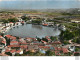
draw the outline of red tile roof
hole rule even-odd
[[[20,53],[21,51],[22,50],[17,50],[16,53]]]
[[[9,22],[12,23],[14,22]]]
[[[62,48],[63,52],[64,53],[68,53],[68,49],[66,48]]]
[[[16,40],[16,37],[12,36],[11,37],[12,40]]]
[[[10,35],[6,35],[7,38],[10,38],[12,36]]]
[[[39,46],[39,48],[49,48],[51,47],[45,46]]]
[[[61,44],[61,42],[59,41],[56,41],[52,43],[56,44]]]
[[[30,50],[26,49],[26,52]]]
[[[17,51],[16,50],[14,49],[9,52],[13,53]]]
[[[8,45],[10,46],[6,46],[9,47],[21,47],[18,45]]]
[[[22,45],[19,47],[24,48],[25,48],[25,49],[29,46],[25,45]]]
[[[59,55],[59,51],[55,51],[56,56],[58,53]]]
[[[6,42],[7,41],[3,41],[1,42],[5,44]]]
[[[48,38],[47,40],[52,40]]]
[[[63,49],[60,47],[55,47],[55,50],[61,51]]]
[[[8,56],[10,55],[0,53],[1,56]]]
[[[1,36],[0,36],[1,39],[3,37]]]
[[[17,43],[18,45],[18,41],[11,41],[10,44],[15,43]]]
[[[10,52],[10,50],[8,49],[6,49],[5,52]]]

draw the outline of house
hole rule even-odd
[[[0,38],[4,38],[1,36],[0,34]]]
[[[14,47],[20,47],[20,45],[8,45],[7,47],[9,48]]]
[[[0,43],[1,45],[5,45],[6,47],[6,39],[4,37],[0,36]]]
[[[59,55],[60,53],[60,51],[55,51],[55,55]]]
[[[10,52],[10,49],[7,48],[5,51],[6,52]]]
[[[27,49],[29,47],[26,45],[20,45],[20,48],[23,49]]]
[[[10,39],[11,37],[11,35],[6,35],[4,36]]]
[[[21,50],[17,50],[16,53],[21,54],[23,54],[23,49],[19,49]]]
[[[38,50],[39,49],[38,45],[28,45],[28,48],[27,49],[33,52],[34,50],[34,52]]]
[[[21,44],[27,44],[25,39],[21,38],[19,40],[20,45]]]
[[[32,38],[26,38],[26,42],[32,42]]]
[[[13,57],[16,53],[16,50],[14,49],[9,52],[12,54]]]
[[[68,53],[70,51],[66,48],[62,48],[63,53]]]
[[[80,20],[76,19],[75,20],[71,20],[72,23],[80,23]]]
[[[10,45],[19,45],[18,41],[12,41],[11,40]]]
[[[4,48],[4,45],[0,45],[0,52],[1,54]]]
[[[47,26],[53,26],[54,24],[54,22],[43,22],[42,25]]]
[[[46,51],[50,49],[50,47],[48,46],[39,46],[39,49],[44,49]]]
[[[16,37],[12,36],[9,38],[12,40],[16,40]]]
[[[55,55],[61,55],[63,52],[64,54],[69,52],[68,48],[59,47],[55,47]]]
[[[47,42],[42,40],[41,39],[42,43],[47,44]]]

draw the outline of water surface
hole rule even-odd
[[[8,34],[15,36],[22,37],[34,37],[32,38],[36,37],[36,36],[41,38],[47,36],[57,36],[61,33],[60,32],[58,29],[50,28],[52,27],[47,27],[39,25],[26,24],[26,25],[21,26],[13,28],[12,30],[8,31]]]

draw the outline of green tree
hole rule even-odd
[[[15,18],[9,18],[8,21],[11,22],[17,22],[19,20]]]
[[[45,52],[47,53],[44,55],[49,56],[54,56],[55,54],[55,53],[49,50]]]

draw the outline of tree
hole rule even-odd
[[[46,55],[48,56],[52,56],[56,54],[55,53],[49,50],[47,52],[46,50]]]
[[[34,52],[34,56],[41,56],[41,54],[38,50],[35,54]]]
[[[75,51],[79,51],[80,49],[78,48],[76,48]]]
[[[30,17],[22,16],[22,18],[21,16],[22,20],[26,21],[32,19]]]
[[[77,38],[72,41],[72,42],[80,44],[80,37]]]
[[[65,46],[67,44],[69,44],[69,42],[65,40],[64,42]]]
[[[60,38],[62,38],[62,40],[69,40],[73,38],[74,37],[74,33],[69,31],[70,30],[65,30],[67,31],[61,31]]]
[[[18,53],[16,53],[15,56],[20,56],[20,54]]]
[[[36,39],[40,42],[42,40],[39,38]]]
[[[8,23],[8,20],[4,19],[1,21],[4,23]]]
[[[51,36],[50,39],[54,41],[55,40],[57,40],[57,37],[55,37]]]
[[[32,24],[41,24],[42,20],[38,19],[34,20],[33,19]]]
[[[48,40],[46,38],[42,38],[42,40],[48,42]]]
[[[8,21],[11,22],[16,22],[19,21],[15,18],[9,18]]]

